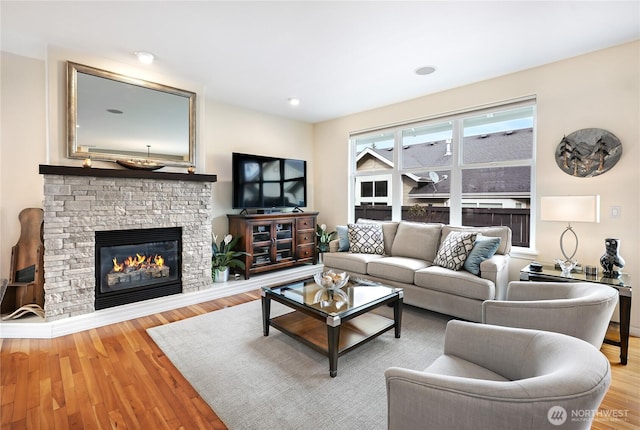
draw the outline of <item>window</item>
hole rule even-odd
[[[391,201],[389,193],[389,184],[391,180],[390,175],[380,175],[378,176],[366,176],[357,178],[356,182],[357,186],[356,199],[356,205],[380,205],[389,206],[391,205]]]
[[[351,136],[354,163],[352,168],[354,219],[367,217],[380,220],[403,219],[474,226],[509,225],[513,232],[513,246],[530,247],[530,211],[532,194],[535,132],[535,99],[501,106],[441,117]]]

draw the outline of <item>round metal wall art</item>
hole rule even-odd
[[[556,161],[561,170],[572,176],[579,177],[594,177],[602,174],[611,169],[620,159],[622,152],[622,144],[616,136],[607,130],[596,128],[585,128],[571,133],[563,138],[556,148],[555,155]]]

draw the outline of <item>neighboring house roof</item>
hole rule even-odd
[[[498,195],[510,198],[515,198],[529,196],[530,192],[530,167],[526,166],[517,166],[513,167],[499,167],[487,169],[472,169],[464,171],[463,191],[463,195],[473,195],[477,197],[485,195],[494,197]],[[422,180],[418,182],[415,187],[410,190],[409,195],[414,198],[421,198],[440,197],[450,194],[450,182],[447,178],[435,184],[428,180]],[[441,179],[444,176],[440,174]]]
[[[428,167],[447,166],[451,164],[451,153],[447,151],[447,142],[443,140],[440,141],[430,142],[403,146],[402,155],[402,167],[406,169],[412,169],[424,167]]]
[[[451,164],[451,153],[445,140],[403,146],[402,156],[404,169],[430,169],[423,172],[406,173],[403,175],[417,184],[409,193],[410,197],[418,198],[441,197],[450,193],[450,181],[444,176],[450,173],[445,168]],[[464,159],[479,163],[525,159],[531,158],[533,149],[532,128],[464,137]],[[494,196],[498,194],[508,197],[520,197],[530,195],[530,167],[523,166],[474,169],[464,170],[463,194],[481,195],[486,194]],[[358,154],[358,159],[367,156],[374,156],[380,160],[384,160],[392,167],[394,149],[375,149],[369,148]],[[429,177],[429,171],[436,171],[441,181],[435,184]]]
[[[424,182],[420,182],[413,188],[409,191],[408,195],[413,198],[441,198],[450,195],[450,183],[448,180],[441,183],[435,184]]]
[[[464,155],[465,160],[469,159],[479,163],[486,162],[503,161],[527,159],[532,158],[533,148],[533,132],[532,128],[523,129],[504,132],[473,136],[464,137],[464,146],[465,150]]]
[[[385,156],[378,150],[371,148],[367,148],[356,155],[356,163],[367,157],[372,157],[393,168],[393,151],[390,157]]]

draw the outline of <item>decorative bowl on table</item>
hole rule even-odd
[[[335,272],[332,270],[328,270],[328,271],[316,273],[314,276],[315,283],[321,287],[329,289],[339,289],[345,285],[349,279],[349,275],[346,274],[346,272]]]
[[[567,260],[562,260],[558,259],[554,261],[558,264],[562,272],[562,275],[566,276],[570,276],[573,270],[577,265],[577,261]]]

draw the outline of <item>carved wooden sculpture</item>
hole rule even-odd
[[[16,318],[27,313],[33,313],[44,317],[44,279],[43,258],[44,254],[43,233],[43,222],[44,214],[41,208],[28,208],[21,211],[19,215],[21,226],[21,236],[12,250],[10,279],[7,290],[3,298],[1,306],[2,313],[12,313],[7,318]]]

